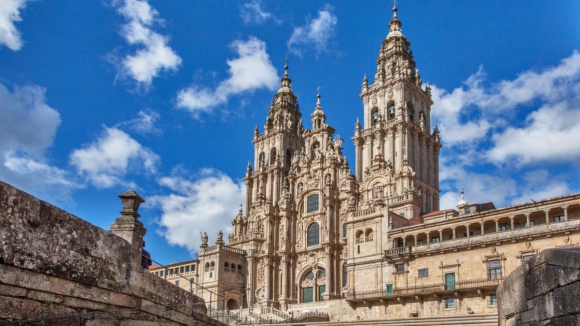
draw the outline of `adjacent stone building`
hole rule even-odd
[[[409,42],[403,34],[395,6],[388,35],[380,47],[373,84],[364,77],[360,94],[364,107],[362,123],[357,121],[352,139],[356,150],[353,175],[349,162],[342,153],[343,140],[335,136],[322,107],[320,94],[310,118],[312,129],[304,128],[300,106],[292,89],[287,64],[279,89],[272,100],[262,133],[257,127],[254,132],[254,160],[246,168],[247,201],[232,222],[233,232],[225,244],[220,233],[213,247],[205,235],[199,254],[197,282],[227,298],[217,309],[252,308],[256,314],[279,315],[312,311],[327,312],[333,321],[373,320],[418,317],[498,314],[496,288],[503,278],[530,257],[546,248],[576,246],[580,243],[580,193],[497,209],[492,203],[468,204],[462,193],[457,209],[439,210],[439,155],[442,135],[431,124],[431,91],[429,85],[423,85]],[[195,292],[210,302],[210,293],[198,287]]]

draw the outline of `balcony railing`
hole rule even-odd
[[[376,209],[374,208],[367,208],[369,209],[365,209],[359,210],[354,213],[354,217],[357,217],[369,215],[375,213]]]
[[[410,246],[406,246],[408,247],[403,247],[386,250],[385,251],[385,257],[391,257],[400,255],[404,254],[408,254],[412,252],[412,247]]]
[[[394,297],[431,294],[459,291],[473,290],[477,289],[495,287],[501,283],[502,279],[475,279],[473,280],[458,281],[453,284],[448,284],[440,283],[430,284],[400,288],[396,288],[387,293],[386,289],[382,290],[361,291],[357,291],[347,294],[347,300],[352,300],[375,299]]]
[[[580,220],[566,220],[568,221],[552,222],[548,224],[542,224],[528,227],[476,235],[448,240],[436,243],[431,243],[415,246],[413,248],[413,253],[422,253],[432,251],[444,250],[452,248],[485,244],[491,242],[499,242],[520,237],[527,237],[545,234],[555,232],[559,232],[571,229],[578,229],[580,226]]]

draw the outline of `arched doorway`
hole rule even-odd
[[[228,310],[232,310],[237,309],[239,308],[237,302],[233,299],[229,299],[226,304]]]

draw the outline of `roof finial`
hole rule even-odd
[[[285,72],[286,77],[288,74],[288,70],[289,66],[288,68],[289,57],[287,53],[286,54],[284,58],[285,64],[284,68]]]
[[[320,92],[320,88],[322,87],[318,86],[317,89],[317,107],[320,107],[320,99],[321,97]]]
[[[396,17],[397,17],[397,13],[396,15],[398,9],[397,8],[396,3],[397,5],[397,0],[392,0],[393,4],[394,5],[392,9],[393,13],[393,16]]]

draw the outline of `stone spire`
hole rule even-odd
[[[393,17],[389,24],[390,30],[389,35],[388,33],[387,39],[394,36],[403,36],[401,29],[402,23],[402,22],[398,20],[397,15],[398,8],[397,8],[396,3],[392,9],[393,13]]]
[[[313,130],[323,128],[325,125],[326,116],[322,109],[320,101],[321,96],[319,92],[317,95],[317,102],[316,107],[314,111],[311,115],[312,123],[312,128]]]
[[[286,63],[284,67],[284,74],[282,78],[281,79],[281,86],[277,93],[277,94],[284,93],[289,93],[293,94],[293,92],[290,85],[292,81],[289,77],[288,71],[289,69],[287,55],[286,58]]]

